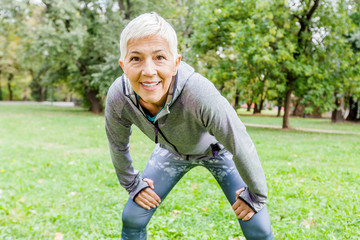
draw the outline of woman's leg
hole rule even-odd
[[[246,185],[239,174],[234,163],[232,159],[232,155],[226,151],[225,153],[221,154],[215,159],[211,159],[202,161],[203,165],[209,170],[216,179],[221,187],[231,205],[236,201],[236,197],[235,192],[240,189],[247,186]],[[273,239],[273,234],[272,234],[269,216],[267,212],[266,205],[262,210],[255,214],[249,221],[245,221],[239,220],[240,225],[246,239],[250,240],[254,239],[258,240],[263,239]]]
[[[156,147],[142,174],[142,178],[148,178],[154,181],[154,190],[163,201],[170,191],[186,172],[190,170],[192,167],[188,161],[184,160],[170,152],[157,146]],[[129,198],[129,199],[124,208],[122,216],[123,227],[122,232],[122,239],[125,240],[139,240],[146,239],[146,227],[149,221],[156,209],[147,210],[141,207]]]

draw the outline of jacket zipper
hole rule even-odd
[[[158,141],[158,133],[160,133],[160,134],[165,140],[167,142],[172,146],[177,153],[179,153],[178,150],[175,145],[172,144],[165,136],[159,128],[158,125],[158,121],[156,121],[155,123],[154,121],[155,131],[155,142],[157,145]]]
[[[157,121],[154,123],[155,129],[155,142],[157,145],[158,141],[158,130],[159,130],[158,126],[158,122]]]
[[[130,99],[132,103],[136,106],[137,106],[138,110],[139,110],[145,118],[146,119],[152,124],[154,125],[155,129],[155,142],[157,145],[158,141],[158,133],[160,133],[163,138],[164,138],[166,142],[170,144],[174,149],[176,152],[180,154],[178,150],[175,145],[174,145],[170,142],[169,141],[162,132],[159,128],[158,125],[158,121],[154,122],[151,122],[142,111],[140,111],[139,107],[139,105],[134,103],[131,99]]]

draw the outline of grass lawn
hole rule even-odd
[[[129,194],[119,186],[110,158],[104,128],[104,117],[95,115],[78,108],[65,108],[46,106],[14,105],[8,106],[0,105],[0,239],[119,239],[121,235],[121,212]],[[360,239],[360,136],[295,132],[253,128],[249,127],[248,131],[256,146],[265,171],[269,190],[268,210],[271,218],[275,239]],[[242,235],[234,213],[212,176],[204,169],[200,167],[193,170],[183,178],[161,205],[148,226],[149,239],[231,239]],[[134,166],[138,169],[142,170],[154,146],[138,129],[134,128],[131,144]],[[245,122],[264,121],[265,117],[240,117]],[[350,124],[345,126],[348,131],[359,131],[359,125]],[[300,125],[308,124],[314,127],[313,119],[301,119]]]
[[[292,117],[290,120],[290,124],[292,128],[302,128],[315,129],[328,130],[343,131],[351,133],[354,132],[360,134],[360,123],[350,123],[352,122],[337,123],[335,124],[331,122],[331,119],[321,118],[323,119],[315,118],[311,118]],[[241,109],[237,112],[240,114],[240,119],[245,123],[282,126],[282,122],[283,118],[281,117],[276,117],[276,112],[267,110],[261,112],[264,115],[259,115],[254,117],[252,113],[248,113],[245,109]]]

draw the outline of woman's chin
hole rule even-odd
[[[153,97],[146,97],[142,98],[142,101],[149,104],[157,105],[161,100],[161,98]]]

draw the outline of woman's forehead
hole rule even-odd
[[[170,54],[170,49],[169,44],[165,38],[155,35],[151,35],[153,36],[149,36],[135,39],[130,39],[127,44],[127,52],[130,53],[137,53],[150,52],[154,53],[159,52],[169,52]]]

